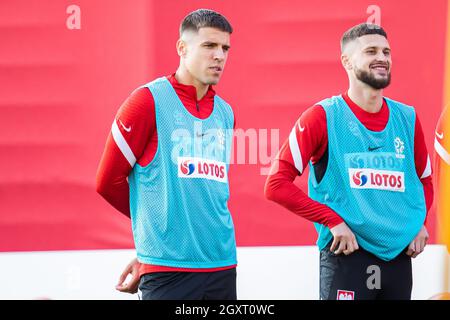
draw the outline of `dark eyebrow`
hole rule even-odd
[[[218,43],[210,41],[206,41],[201,44],[203,45],[212,45],[216,46],[219,45]],[[232,47],[228,45],[222,45],[223,48],[227,50],[228,50]]]
[[[363,49],[365,50],[363,51],[370,50],[376,50],[379,48],[375,46],[371,46]],[[391,51],[391,49],[387,47],[386,47],[382,49],[383,51],[386,50]]]

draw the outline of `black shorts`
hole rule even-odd
[[[320,253],[320,299],[325,300],[343,300],[347,299],[364,300],[410,300],[412,288],[412,267],[411,258],[406,254],[406,250],[390,261],[385,261],[377,257],[361,248],[346,257],[344,254],[336,255],[330,251],[331,241]]]
[[[236,268],[224,270],[213,272],[161,272],[145,274],[141,276],[139,287],[143,300],[237,300],[236,287]]]

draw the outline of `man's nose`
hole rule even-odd
[[[377,55],[376,59],[379,61],[386,62],[388,61],[388,56],[382,51],[380,51]]]
[[[215,50],[214,55],[214,59],[217,60],[221,61],[224,60],[225,56],[225,53],[222,48],[217,48],[219,49]]]

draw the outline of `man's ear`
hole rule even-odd
[[[350,58],[347,53],[342,53],[341,56],[341,62],[343,66],[346,70],[352,70],[353,68],[353,66],[350,60]]]
[[[180,57],[184,57],[186,53],[187,49],[186,43],[180,38],[177,42],[176,44],[177,52]]]

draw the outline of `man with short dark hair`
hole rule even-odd
[[[344,34],[341,41],[341,62],[349,77],[349,88],[346,93],[323,100],[305,111],[300,117],[280,151],[265,185],[265,197],[282,205],[291,211],[315,223],[318,234],[317,244],[320,250],[320,299],[410,299],[412,287],[411,257],[416,258],[423,250],[429,237],[425,225],[427,213],[432,204],[433,192],[431,177],[431,166],[421,126],[414,108],[382,96],[383,90],[391,83],[391,51],[386,32],[380,27],[365,23],[353,27]],[[309,161],[310,165],[308,196],[294,184],[295,177],[302,174]]]
[[[236,299],[236,248],[233,221],[227,206],[229,196],[228,173],[234,116],[231,106],[216,94],[212,86],[218,83],[224,69],[230,46],[231,25],[224,16],[211,10],[201,9],[186,15],[180,27],[180,36],[176,48],[181,61],[175,74],[155,80],[134,91],[120,108],[114,121],[97,174],[97,191],[118,210],[131,218],[137,257],[125,269],[116,288],[120,291],[136,293],[139,285],[143,299]],[[124,283],[128,274],[132,274],[132,281]]]

